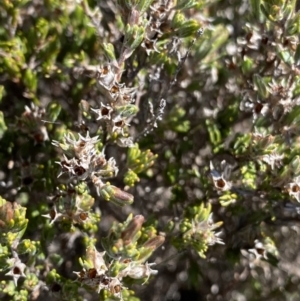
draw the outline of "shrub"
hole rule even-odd
[[[0,2],[0,150],[0,298],[6,300],[185,300],[299,300],[298,250],[299,246],[300,178],[299,124],[300,100],[300,20],[299,3],[294,0],[219,1],[149,0],[90,1],[47,0],[43,1],[8,0]]]

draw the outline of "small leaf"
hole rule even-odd
[[[54,122],[56,121],[61,111],[61,106],[57,103],[50,103],[48,106],[47,110],[49,119],[49,121]]]
[[[300,42],[297,46],[294,57],[295,65],[298,65],[296,66],[300,65]]]
[[[114,47],[111,43],[103,43],[103,49],[109,61],[113,62],[117,60],[116,59]]]
[[[148,9],[150,7],[154,0],[140,0],[138,4],[137,5],[137,10],[142,14],[144,14]]]
[[[200,28],[202,26],[195,20],[188,20],[180,27],[178,31],[178,35],[183,38],[195,35]]]
[[[268,97],[269,95],[268,89],[267,88],[267,84],[263,78],[257,74],[254,74],[253,77],[254,84],[257,90],[259,95],[264,99]]]
[[[7,127],[5,123],[4,116],[2,111],[0,111],[0,139],[2,138],[7,129]]]

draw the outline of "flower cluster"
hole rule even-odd
[[[31,137],[33,138],[36,143],[42,143],[45,141],[49,140],[49,138],[47,130],[43,121],[43,118],[45,118],[46,112],[46,110],[31,103],[31,107],[25,106],[25,111],[22,115],[18,120],[17,125],[19,129],[27,134]]]
[[[296,46],[299,42],[299,38],[290,35],[289,30],[283,30],[283,28],[277,28],[271,31],[263,32],[259,26],[254,26],[248,23],[245,27],[246,32],[246,36],[238,39],[238,49],[241,55],[243,72],[247,75],[251,68],[253,75],[253,81],[249,87],[244,92],[244,96],[240,106],[241,110],[252,111],[254,122],[260,115],[273,122],[282,120],[283,116],[290,112],[294,106],[298,106],[300,102],[298,97],[295,97],[296,83],[295,76],[297,69],[294,58],[296,51]],[[266,64],[265,70],[260,70],[262,64]],[[252,66],[248,71],[246,66]],[[274,77],[269,77],[271,73]]]
[[[170,3],[165,5],[164,1],[156,1],[151,8],[149,19],[149,21],[146,28],[145,37],[141,45],[145,50],[148,56],[154,51],[159,52],[156,45],[158,40],[162,35],[166,31],[170,30],[170,26],[168,23],[168,17],[172,11],[170,5]]]
[[[154,264],[146,262],[147,259],[152,253],[156,249],[164,242],[163,236],[153,236],[141,245],[137,243],[141,235],[142,225],[144,221],[144,217],[140,215],[133,217],[129,216],[128,220],[123,224],[115,225],[114,229],[110,233],[103,244],[105,251],[99,253],[93,245],[87,249],[86,260],[82,261],[83,269],[79,272],[74,272],[78,277],[77,281],[98,291],[106,290],[114,296],[121,298],[122,290],[124,287],[124,280],[128,277],[134,279],[145,279],[145,283],[151,275],[156,275],[158,271],[151,268]],[[138,250],[134,253],[134,248]]]
[[[198,252],[199,256],[205,258],[205,254],[209,246],[216,244],[224,244],[221,238],[219,238],[222,232],[215,233],[215,229],[220,227],[224,222],[220,222],[214,223],[210,204],[205,208],[203,204],[202,205],[193,207],[192,212],[186,211],[186,219],[182,220],[179,226],[180,232],[184,243],[180,245],[181,248],[190,247],[190,246]],[[177,245],[178,243],[176,239],[174,239],[174,244]],[[189,217],[192,213],[192,219]]]
[[[118,145],[122,147],[130,147],[134,145],[131,137],[129,137],[128,128],[129,124],[127,120],[135,115],[139,109],[134,103],[135,88],[129,88],[125,86],[125,84],[119,82],[118,77],[119,73],[119,68],[113,64],[108,64],[101,68],[95,68],[91,66],[84,69],[76,70],[88,76],[96,79],[102,93],[102,97],[98,101],[98,107],[94,108],[87,108],[94,114],[96,118],[102,126],[106,126],[107,131],[111,138],[115,140]]]
[[[204,221],[192,220],[192,227],[187,233],[187,235],[191,235],[192,239],[198,240],[202,237],[206,239],[206,243],[210,246],[216,244],[216,243],[220,244],[224,244],[224,243],[221,238],[218,237],[223,233],[221,231],[216,233],[215,234],[215,229],[220,227],[223,223],[224,222],[220,222],[214,223],[212,213],[211,213],[206,221]]]
[[[76,178],[75,179],[83,181],[93,176],[97,176],[103,178],[110,178],[114,176],[118,173],[118,168],[116,167],[115,160],[112,158],[107,161],[103,153],[99,153],[96,148],[96,145],[99,141],[97,136],[92,138],[90,137],[88,131],[85,138],[79,134],[77,141],[72,133],[65,134],[65,143],[61,145],[58,141],[53,141],[53,145],[60,147],[64,151],[63,156],[63,161],[58,162],[61,167],[61,172],[59,176],[65,173],[67,173],[70,179]],[[68,160],[68,156],[73,158],[69,159]]]
[[[51,220],[50,224],[60,221],[70,222],[73,224],[83,224],[90,220],[90,215],[89,213],[90,209],[94,203],[94,199],[90,195],[86,193],[81,193],[85,188],[79,186],[74,189],[71,188],[66,191],[61,191],[56,195],[52,199],[53,206],[51,209],[49,214],[43,216],[48,218]]]
[[[21,260],[18,255],[18,253],[24,253],[24,250],[22,250],[22,242],[20,242],[23,235],[27,226],[28,221],[29,220],[25,219],[26,209],[18,204],[5,201],[5,200],[0,197],[0,235],[1,257],[2,266],[0,267],[0,271],[9,270],[6,274],[8,276],[12,276],[15,285],[17,285],[18,279],[21,277],[26,277],[24,273],[26,266]],[[29,253],[29,248],[26,248],[25,252]],[[11,250],[10,253],[8,249],[8,245]],[[28,247],[32,244],[27,244]]]
[[[78,140],[70,133],[65,135],[65,143],[63,144],[53,140],[54,145],[61,148],[63,152],[63,158],[60,162],[56,162],[62,167],[59,176],[65,173],[69,176],[69,179],[75,179],[78,181],[86,181],[90,180],[94,185],[98,194],[104,196],[105,200],[109,201],[110,200],[120,205],[131,204],[133,201],[133,196],[112,185],[108,182],[104,184],[103,180],[117,176],[118,170],[114,157],[106,160],[103,152],[99,152],[96,147],[98,140],[98,136],[91,138],[88,131],[85,138],[78,133]]]
[[[77,281],[92,288],[97,290],[98,294],[103,289],[108,291],[114,296],[121,298],[122,296],[121,294],[124,287],[122,280],[123,278],[128,277],[135,279],[140,279],[147,278],[146,280],[152,275],[156,275],[158,271],[150,269],[153,264],[144,263],[146,264],[141,264],[134,262],[130,261],[130,259],[119,260],[118,264],[123,266],[123,270],[122,270],[115,276],[110,276],[110,271],[115,262],[107,263],[107,259],[105,259],[105,251],[100,253],[95,249],[91,248],[87,250],[87,262],[92,262],[91,268],[84,268],[79,272],[74,272],[78,277]]]

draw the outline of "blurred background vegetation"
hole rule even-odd
[[[162,1],[130,0],[109,1],[33,0],[5,0],[0,2],[0,278],[0,300],[118,300],[113,291],[100,293],[75,281],[87,248],[92,243],[100,252],[111,248],[109,239],[119,231],[113,223],[123,223],[129,214],[144,216],[146,221],[141,231],[141,243],[156,235],[165,236],[165,241],[150,257],[158,274],[142,281],[124,280],[123,300],[237,300],[300,300],[299,222],[300,218],[300,43],[300,2],[295,0]],[[116,206],[119,200],[113,190],[111,198],[98,192],[92,182],[58,176],[62,168],[62,150],[55,146],[64,141],[64,135],[71,132],[100,137],[96,147],[108,158],[115,158],[119,171],[109,182],[122,190],[121,199],[128,196],[125,192],[134,196],[134,202],[123,207]],[[121,134],[116,134],[94,113],[108,97],[95,71],[107,66],[116,69],[116,80],[133,98],[129,113],[122,111],[127,119]],[[83,223],[72,220],[55,221],[54,198],[79,195],[89,214],[89,219]],[[18,271],[11,270],[17,257],[22,261]],[[63,201],[57,210],[65,210]]]

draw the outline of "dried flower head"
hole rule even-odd
[[[276,152],[275,151],[270,154],[263,155],[262,158],[263,161],[270,165],[272,170],[274,170],[275,167],[279,167],[277,166],[280,165],[281,161],[284,157],[284,155],[280,155]]]
[[[34,139],[35,143],[42,143],[48,140],[49,140],[49,138],[47,130],[44,124],[43,118],[45,118],[45,116],[46,112],[44,108],[37,107],[33,102],[30,107],[26,106],[25,107],[25,111],[22,115],[18,120],[18,124],[17,124],[21,131],[25,132],[26,133]]]
[[[134,262],[130,262],[128,266],[128,267],[121,271],[120,276],[121,277],[129,277],[133,279],[141,279],[146,278],[146,279],[143,284],[145,284],[151,276],[151,275],[155,275],[159,272],[156,270],[151,269],[151,266],[155,265],[155,263],[148,263],[142,264]]]

